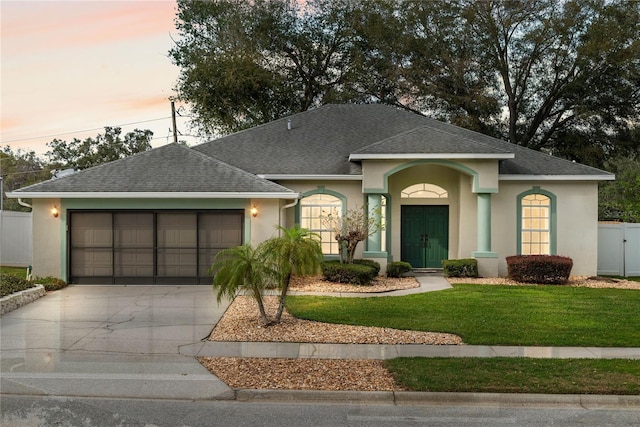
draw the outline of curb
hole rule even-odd
[[[556,407],[590,409],[614,408],[621,409],[640,410],[640,395],[583,395],[537,394],[490,393],[423,392],[391,391],[366,392],[352,391],[285,390],[240,389],[235,390],[237,402],[276,402],[352,404],[364,403],[369,404],[388,404],[400,406],[423,405],[457,405],[480,406],[523,407]]]
[[[3,315],[23,306],[46,295],[46,291],[43,285],[39,284],[31,288],[5,296],[0,299],[0,315]]]

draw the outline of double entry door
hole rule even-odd
[[[442,261],[448,258],[449,210],[449,206],[402,205],[401,210],[401,261],[409,262],[413,268],[442,268]]]

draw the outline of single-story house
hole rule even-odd
[[[388,105],[327,105],[223,137],[191,148],[175,143],[11,192],[10,197],[31,198],[33,207],[33,274],[58,276],[72,283],[210,283],[208,272],[213,256],[222,248],[248,243],[257,244],[277,234],[276,224],[288,227],[297,223],[320,234],[326,257],[338,256],[338,245],[318,217],[324,212],[345,212],[349,209],[365,209],[385,223],[385,229],[370,236],[355,255],[379,261],[384,268],[389,261],[408,261],[415,268],[441,268],[442,259],[477,258],[481,276],[506,275],[506,256],[518,254],[560,254],[574,259],[573,275],[595,275],[597,264],[597,241],[598,181],[615,179],[611,173],[551,156]]]

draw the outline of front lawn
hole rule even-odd
[[[399,385],[415,391],[446,392],[519,393],[599,394],[632,395],[640,394],[640,360],[580,359],[487,358],[399,358],[385,361],[385,365],[392,374]]]
[[[7,274],[18,277],[24,279],[26,278],[26,267],[16,267],[0,266],[0,274]]]
[[[640,347],[640,291],[634,290],[580,288],[581,287],[540,286],[454,285],[454,289],[399,297],[347,298],[305,296],[288,296],[287,301],[287,310],[296,317],[330,323],[386,327],[400,329],[452,333],[461,336],[466,344],[485,345],[575,346],[622,347]]]

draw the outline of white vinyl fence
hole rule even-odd
[[[27,266],[32,264],[32,214],[28,212],[0,211],[0,264],[4,266]]]
[[[598,266],[597,270],[599,275],[615,275],[628,277],[635,276],[640,276],[640,223],[599,223],[598,227]]]

